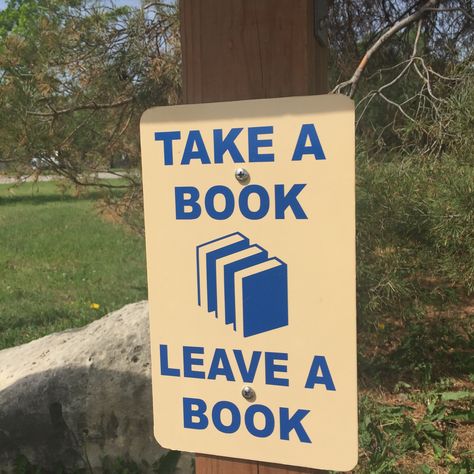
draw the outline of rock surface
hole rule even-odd
[[[30,463],[50,470],[59,465],[67,468],[100,471],[104,458],[130,460],[151,465],[167,452],[154,441],[151,394],[148,307],[146,301],[126,306],[83,328],[50,335],[24,345],[0,351],[0,471],[11,472],[18,456],[25,456]],[[191,473],[191,455],[181,455],[175,470],[165,472]]]

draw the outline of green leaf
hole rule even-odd
[[[438,459],[442,457],[443,455],[444,450],[443,449],[438,443],[432,441],[431,444],[433,448],[433,450],[435,454]]]
[[[441,394],[441,400],[444,401],[461,400],[466,398],[470,398],[474,397],[474,393],[469,391],[458,391],[456,392],[445,392]]]
[[[465,411],[460,410],[456,411],[453,411],[450,415],[446,417],[446,420],[454,421],[467,422],[474,422],[474,413],[471,409],[471,411]]]

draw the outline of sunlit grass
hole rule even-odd
[[[90,190],[77,197],[73,191],[59,188],[54,182],[34,184],[28,183],[20,186],[0,185],[0,349],[23,343],[55,331],[83,325],[125,304],[146,298],[146,275],[143,238],[135,236],[119,225],[105,220],[98,214],[95,204],[99,196],[98,191]]]

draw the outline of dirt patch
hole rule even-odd
[[[399,382],[409,383],[413,389],[447,378],[452,379],[468,380],[470,374],[474,373],[474,347],[472,335],[474,334],[474,298],[469,298],[460,305],[452,306],[441,311],[426,306],[424,315],[408,322],[394,316],[383,316],[378,323],[374,323],[373,328],[360,333],[358,338],[359,354],[360,380],[362,387],[373,388],[380,386],[385,390],[393,391]]]

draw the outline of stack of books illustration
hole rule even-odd
[[[286,263],[276,257],[269,257],[268,251],[256,244],[251,244],[249,239],[238,231],[197,246],[196,251],[198,298],[198,305],[223,323],[230,326],[245,337],[251,336],[283,327],[288,325],[288,272]]]

